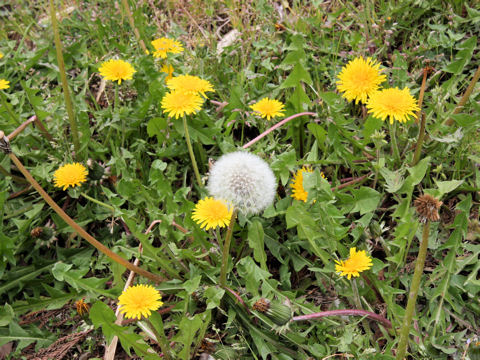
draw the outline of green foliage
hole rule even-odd
[[[99,301],[94,304],[90,310],[89,316],[96,329],[101,327],[108,343],[112,341],[113,337],[117,336],[124,349],[125,349],[129,356],[131,356],[131,349],[135,350],[135,353],[145,359],[151,360],[156,359],[160,359],[160,356],[149,353],[149,346],[144,342],[142,337],[134,333],[132,327],[126,328],[115,324],[115,320],[116,318],[113,310],[104,303]]]
[[[412,202],[424,192],[441,200],[440,221],[432,224],[427,261],[410,336],[409,351],[413,359],[461,359],[480,319],[480,245],[478,207],[480,184],[480,164],[478,84],[459,114],[453,113],[477,68],[480,13],[471,2],[459,1],[334,2],[213,1],[163,2],[156,8],[148,2],[129,2],[138,32],[151,53],[150,41],[163,35],[181,41],[186,51],[166,58],[176,74],[193,74],[209,80],[215,88],[199,112],[186,118],[201,176],[207,181],[210,161],[239,148],[283,119],[264,120],[253,115],[249,106],[267,96],[285,103],[285,117],[307,111],[317,114],[294,118],[247,149],[268,161],[279,183],[274,203],[262,213],[248,217],[240,214],[234,228],[225,289],[218,285],[225,228],[205,231],[190,218],[196,202],[208,195],[206,189],[196,185],[181,121],[168,118],[159,105],[168,90],[161,67],[164,62],[143,52],[121,3],[90,1],[59,10],[59,23],[68,80],[80,134],[81,152],[74,153],[60,81],[50,21],[43,7],[23,0],[0,7],[1,79],[10,80],[10,89],[0,90],[0,130],[8,134],[35,114],[53,139],[48,141],[38,124],[31,124],[10,141],[12,150],[51,197],[83,228],[117,254],[130,261],[140,257],[140,266],[166,279],[155,286],[162,294],[163,307],[147,320],[118,324],[113,310],[129,273],[86,243],[34,191],[7,155],[0,155],[0,345],[13,343],[9,359],[20,359],[69,334],[95,328],[78,347],[93,358],[103,358],[102,344],[118,336],[120,356],[160,359],[155,332],[165,335],[173,359],[197,359],[209,344],[213,359],[322,359],[338,354],[357,359],[393,359],[422,230]],[[420,125],[413,121],[395,126],[400,159],[393,157],[392,136],[386,123],[366,113],[363,104],[348,103],[336,90],[337,76],[344,64],[358,55],[377,59],[388,79],[383,86],[408,87],[418,99],[424,67],[430,66],[422,109],[426,117],[426,136],[419,163],[411,166]],[[347,259],[351,247],[364,250],[373,258],[373,267],[356,279],[362,307],[392,321],[393,330],[357,317],[327,317],[280,326],[263,313],[251,310],[257,299],[266,298],[297,315],[357,307],[350,281],[335,272],[335,261]],[[64,191],[53,186],[53,172],[61,165],[75,160],[88,167],[90,177],[84,185]],[[101,61],[117,57],[131,62],[137,71],[132,79],[122,82],[115,102],[115,85],[97,75]],[[303,188],[308,194],[306,202],[292,198],[292,175],[305,165],[314,171],[303,174]],[[76,314],[74,302],[82,298],[91,306],[88,317]],[[218,45],[230,35],[234,39],[217,53]],[[137,275],[136,283],[147,282]]]

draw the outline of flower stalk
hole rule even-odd
[[[419,117],[420,117],[424,96],[426,85],[426,80],[428,73],[430,70],[430,68],[429,67],[425,67],[423,70],[423,75],[422,82],[419,95],[418,102],[418,110],[416,118],[416,122],[418,122]]]
[[[473,91],[476,84],[480,78],[480,66],[479,66],[474,75],[470,83],[462,97],[460,101],[457,105],[453,113],[453,115],[460,113],[467,101]],[[450,118],[444,123],[449,126],[453,124],[454,122],[454,118]]]
[[[186,117],[187,116],[183,115],[183,124],[187,146],[192,164],[197,182],[200,187],[202,187],[202,183],[200,175],[195,157],[191,143],[191,141],[189,133],[188,128]]]
[[[356,280],[354,277],[351,282],[353,294],[353,299],[354,303],[357,308],[357,309],[362,310],[361,298],[360,297]],[[364,328],[366,334],[371,341],[372,341],[373,337],[370,327],[369,322],[364,319],[363,318],[362,324]]]
[[[134,19],[131,12],[128,2],[128,0],[122,0],[122,4],[126,13],[129,23],[133,30],[136,38],[145,54],[147,51],[146,45],[141,37],[139,32],[135,25]]]
[[[407,349],[409,334],[417,297],[423,272],[428,246],[428,241],[430,226],[430,221],[428,218],[423,228],[422,238],[418,255],[415,265],[415,269],[408,298],[407,306],[400,333],[400,338],[397,349],[396,360],[404,360]]]
[[[114,103],[113,112],[114,116],[117,115],[120,117],[119,114],[120,105],[119,98],[119,86],[118,82],[116,83],[115,84]],[[121,146],[123,149],[125,138],[125,121],[124,117],[122,117],[121,122],[122,129],[121,142]]]
[[[78,131],[77,125],[73,109],[73,106],[69,91],[65,68],[64,60],[62,52],[62,48],[56,15],[55,7],[53,0],[50,0],[50,13],[54,37],[57,59],[61,80],[65,101],[70,126],[73,139],[74,147],[76,154],[78,154],[80,147]]]
[[[33,115],[21,124],[11,133],[7,136],[9,140],[11,140],[24,130],[29,124],[34,123],[46,137],[48,141],[52,141],[54,140],[52,136],[48,132],[40,120],[36,115]]]
[[[325,317],[334,316],[365,316],[375,321],[379,322],[387,328],[391,328],[392,326],[391,322],[387,319],[379,315],[369,311],[357,309],[342,309],[338,310],[333,310],[314,313],[298,316],[294,316],[291,321],[306,321],[318,319]]]
[[[397,142],[396,133],[396,125],[395,123],[391,124],[390,122],[389,126],[390,130],[390,136],[391,142],[392,152],[396,161],[400,161],[400,155]]]
[[[301,113],[295,114],[289,117],[288,117],[274,125],[255,138],[248,142],[247,144],[243,145],[243,149],[246,149],[257,142],[261,139],[266,136],[271,132],[280,127],[291,120],[301,116],[307,115],[314,116],[318,114],[311,112],[303,112]]]
[[[42,197],[55,212],[70,226],[83,238],[98,250],[114,261],[130,270],[135,272],[156,282],[162,282],[163,278],[139,267],[132,264],[117,254],[101,243],[89,234],[64,212],[62,208],[51,198],[32,176],[17,157],[12,153],[7,139],[1,131],[0,134],[0,149],[6,153],[31,185],[39,192]]]
[[[2,103],[3,107],[7,110],[7,112],[12,119],[16,124],[16,125],[20,125],[20,122],[16,115],[9,106],[9,105],[7,102],[7,100],[5,95],[1,90],[0,92],[0,96]]]
[[[422,112],[421,115],[421,119],[419,133],[418,141],[417,142],[415,151],[412,164],[412,167],[416,165],[420,159],[421,151],[422,147],[425,137],[426,120],[426,116],[424,112]]]
[[[234,210],[231,217],[230,223],[228,227],[227,232],[223,246],[222,253],[222,259],[220,277],[220,285],[225,288],[226,284],[226,273],[228,265],[228,258],[231,241],[236,218],[237,216],[237,210]]]
[[[114,213],[114,207],[98,200],[88,195],[83,192],[81,192],[81,195],[86,199],[99,205],[104,207],[108,209],[113,213]]]
[[[157,323],[161,328],[160,332],[159,330],[158,332],[156,328],[148,318],[145,319],[154,335],[155,335],[156,340],[163,354],[163,358],[167,360],[171,359],[169,351],[168,351],[170,347],[164,333],[163,322],[161,318],[161,316],[158,316],[159,321]]]

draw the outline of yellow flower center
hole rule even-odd
[[[194,210],[192,215],[192,219],[207,230],[211,228],[220,227],[224,227],[228,225],[230,221],[233,211],[233,209],[226,204],[223,200],[218,200],[211,197],[207,197],[199,201]]]
[[[336,271],[340,273],[341,276],[346,276],[350,280],[352,276],[357,277],[359,276],[359,273],[369,269],[372,267],[372,259],[368,256],[364,250],[360,251],[356,251],[356,247],[350,249],[350,256],[347,260],[343,261],[336,261]]]

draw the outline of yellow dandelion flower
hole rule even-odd
[[[267,98],[263,98],[258,102],[250,106],[250,107],[255,113],[263,118],[267,118],[269,120],[277,116],[284,116],[284,104],[279,101],[272,99]]]
[[[165,79],[166,83],[167,82],[174,77],[172,76],[174,70],[173,66],[169,64],[164,64],[161,68],[161,72],[166,73],[167,75]]]
[[[214,90],[212,84],[208,81],[200,78],[196,76],[188,75],[182,75],[171,78],[167,83],[167,86],[170,90],[183,92],[185,93],[200,94],[206,97],[205,92],[213,92]]]
[[[347,260],[343,261],[336,261],[335,259],[336,264],[335,266],[336,272],[340,273],[340,276],[346,276],[350,280],[352,276],[359,277],[359,273],[369,269],[372,267],[372,260],[367,254],[365,250],[357,251],[355,247],[350,249],[350,256]]]
[[[118,300],[119,300],[118,304],[120,307],[120,312],[125,314],[125,318],[136,318],[140,320],[142,316],[147,318],[151,315],[151,311],[155,311],[163,305],[160,292],[150,285],[139,284],[139,285],[129,287],[119,296]]]
[[[88,173],[87,169],[83,165],[79,163],[65,164],[55,171],[54,176],[54,185],[65,190],[70,186],[73,187],[80,185],[86,181],[86,177]]]
[[[10,86],[10,81],[8,81],[4,79],[0,79],[0,90],[8,89]]]
[[[233,208],[228,206],[225,201],[221,200],[214,199],[213,197],[206,197],[205,199],[199,200],[193,212],[192,217],[193,220],[206,230],[217,227],[225,227],[229,225],[231,217],[233,212]]]
[[[306,172],[311,173],[314,171],[311,169],[306,167],[302,167],[304,168],[298,170],[294,176],[293,181],[290,185],[292,187],[293,191],[292,195],[290,196],[294,198],[294,199],[299,200],[306,202],[308,197],[308,192],[304,190],[303,183],[303,174]]]
[[[99,69],[99,72],[106,80],[117,81],[120,85],[122,80],[132,80],[133,75],[136,71],[131,64],[122,60],[118,60],[112,59],[102,63]]]
[[[173,117],[178,118],[182,116],[191,114],[196,112],[200,110],[203,103],[203,99],[199,95],[190,93],[185,93],[177,91],[172,91],[174,92],[167,93],[163,98],[161,102],[161,106],[168,115],[169,117]]]
[[[396,88],[385,89],[378,91],[371,95],[366,104],[369,113],[370,113],[375,117],[384,120],[389,116],[390,124],[393,124],[394,119],[400,122],[406,122],[410,120],[410,116],[416,117],[416,113],[419,109],[416,99],[411,94],[408,88],[405,87],[403,90]]]
[[[377,91],[381,83],[386,80],[386,75],[380,74],[381,70],[379,68],[380,64],[370,58],[365,59],[362,57],[358,57],[351,61],[343,67],[339,75],[338,74],[337,89],[344,94],[341,95],[349,101],[355,100],[355,103],[361,102],[366,103],[368,97],[376,91]]]
[[[297,200],[300,200],[306,202],[308,197],[308,192],[304,190],[303,183],[303,175],[305,172],[312,173],[313,171],[312,169],[304,166],[302,169],[297,170],[296,174],[294,175],[293,182],[289,185],[292,187],[293,191],[291,197]],[[322,171],[320,175],[324,178],[326,177],[325,176]]]
[[[0,53],[0,58],[1,60],[4,56],[4,55],[1,51]]]
[[[178,41],[163,37],[158,39],[151,41],[151,43],[155,50],[152,56],[159,58],[166,58],[168,52],[175,54],[181,53],[183,50],[183,45]]]

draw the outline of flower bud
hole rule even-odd
[[[253,309],[264,314],[277,325],[281,326],[285,325],[291,321],[293,315],[290,307],[284,304],[276,302],[271,302],[269,299],[261,298],[253,305]]]

